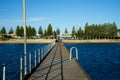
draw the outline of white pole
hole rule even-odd
[[[38,49],[38,61],[40,64],[40,49]]]
[[[35,49],[34,53],[35,65],[36,68],[36,51]]]
[[[22,80],[22,57],[20,57],[20,80]]]
[[[3,80],[7,79],[6,78],[6,64],[3,64]]]
[[[27,54],[26,49],[26,0],[23,0],[23,10],[24,22],[24,73],[26,76],[27,72],[27,67],[26,62],[27,64],[26,59],[26,52]]]
[[[29,53],[29,71],[31,74],[31,53]]]

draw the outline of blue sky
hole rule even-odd
[[[84,29],[84,26],[87,21],[90,24],[99,24],[116,22],[116,23],[119,29],[120,27],[120,9],[119,11],[120,5],[120,0],[26,0],[27,18],[27,25],[30,25],[36,28],[36,30],[38,29],[40,25],[41,25],[43,29],[46,29],[49,23],[51,23],[53,27],[53,29],[60,28],[61,32],[64,32],[65,28],[67,28],[69,32],[71,31],[73,26],[74,26],[78,29],[81,25],[82,29]],[[22,0],[0,0],[0,30],[4,25],[6,28],[8,32],[11,27],[13,27],[13,29],[15,29],[17,25],[23,25],[23,15],[22,4]]]

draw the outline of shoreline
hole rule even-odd
[[[120,40],[116,39],[117,40],[113,39],[105,39],[97,40],[99,39],[96,39],[92,40],[65,40],[62,42],[67,43],[120,43]]]
[[[99,40],[93,39],[95,40],[63,40],[63,43],[120,43],[120,40],[116,39],[117,40],[111,39],[103,39]],[[27,39],[27,43],[33,44],[38,43],[51,43],[55,42],[55,39]],[[24,39],[9,39],[11,40],[1,41],[0,40],[0,44],[14,43],[19,43],[17,44],[22,43],[20,44],[24,43]]]
[[[54,39],[27,39],[27,43],[30,44],[43,43],[53,43],[54,41]],[[1,41],[0,40],[0,44],[5,44],[10,43],[13,44],[11,43],[15,44],[13,43],[23,44],[24,43],[24,39],[9,39],[11,40]]]

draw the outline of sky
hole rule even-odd
[[[115,22],[117,25],[119,29],[120,27],[120,9],[119,11],[120,5],[120,0],[26,0],[26,11],[27,25],[31,25],[31,26],[36,28],[37,32],[40,25],[43,29],[47,29],[48,25],[50,23],[55,31],[58,27],[60,30],[62,34],[65,30],[66,27],[69,33],[74,25],[77,30],[79,27],[83,27],[81,28],[84,29],[85,23],[88,22],[88,24],[98,24],[111,23]],[[22,0],[0,0],[0,29],[4,26],[8,32],[11,27],[15,30],[17,25],[23,26],[23,7]]]

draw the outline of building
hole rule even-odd
[[[63,33],[65,34],[61,34],[60,37],[62,39],[66,39],[71,40],[72,37],[70,33]]]

